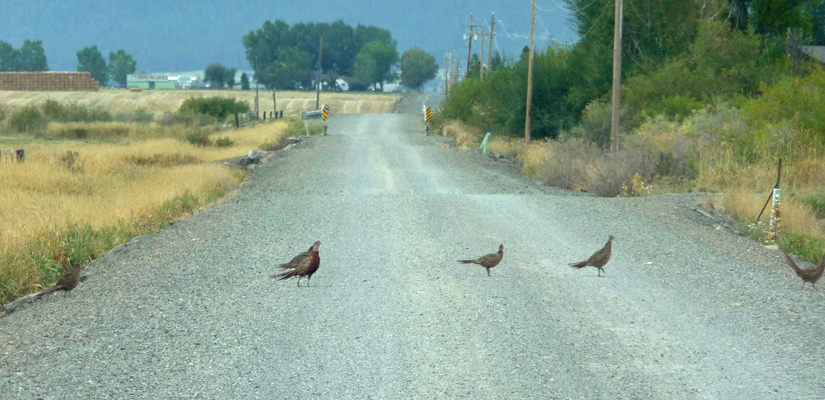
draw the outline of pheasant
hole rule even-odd
[[[288,263],[280,264],[279,268],[286,270],[287,269],[295,269],[300,263],[303,259],[309,257],[315,244],[320,245],[320,241],[316,241],[308,250],[297,255],[290,261]],[[276,277],[274,274],[272,277]]]
[[[73,267],[68,269],[64,269],[56,284],[40,293],[38,296],[41,297],[44,295],[59,291],[64,291],[64,296],[78,285],[81,280],[81,274],[82,268],[80,260],[75,262]]]
[[[475,260],[460,260],[457,262],[468,264],[478,264],[485,268],[486,268],[488,276],[490,276],[490,269],[495,267],[502,261],[503,257],[503,244],[501,244],[497,253],[493,253],[485,255]]]
[[[614,240],[614,236],[610,235],[608,240],[604,247],[595,253],[585,261],[569,264],[572,268],[581,269],[590,266],[598,268],[598,276],[601,276],[601,272],[603,272],[603,267],[609,262],[612,251],[612,241]]]
[[[822,276],[825,269],[825,256],[824,254],[820,265],[812,268],[803,269],[798,266],[788,254],[783,252],[784,255],[788,264],[803,281],[802,290],[806,282],[810,282],[816,291],[819,292],[815,285],[815,284]]]
[[[316,241],[310,249],[308,255],[300,259],[294,268],[281,266],[282,268],[291,270],[272,276],[280,279],[278,280],[285,280],[295,276],[298,276],[298,286],[300,286],[300,281],[303,276],[307,276],[307,287],[312,275],[318,270],[320,263],[319,248],[321,244],[321,241]],[[300,258],[300,255],[295,257],[296,258]]]

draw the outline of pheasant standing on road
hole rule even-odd
[[[307,276],[308,281],[306,286],[308,286],[312,275],[318,270],[320,263],[319,248],[321,244],[321,241],[316,241],[308,251],[309,255],[300,259],[293,269],[288,263],[281,266],[283,268],[292,270],[272,276],[276,277],[280,280],[285,280],[295,276],[298,276],[298,286],[300,286],[300,281],[303,276]],[[301,255],[294,257],[293,261],[301,256]]]
[[[612,241],[615,237],[611,234],[608,240],[604,247],[595,253],[585,261],[569,264],[572,268],[581,269],[590,266],[598,268],[598,276],[601,276],[601,272],[603,272],[603,267],[607,264],[610,259],[612,251]]]
[[[818,292],[818,290],[815,285],[815,284],[822,276],[825,269],[825,253],[819,266],[811,268],[805,269],[801,269],[793,260],[788,254],[783,252],[786,258],[788,264],[796,273],[803,281],[802,290],[806,282],[810,282],[816,291]]]
[[[288,263],[280,264],[279,268],[286,270],[287,269],[295,269],[300,263],[303,259],[309,257],[312,253],[313,248],[316,244],[319,245],[321,244],[320,241],[316,241],[308,250],[297,255],[290,261]],[[276,277],[276,274],[270,277]]]
[[[457,262],[468,264],[478,264],[486,268],[488,276],[490,276],[490,269],[495,267],[502,261],[503,257],[503,244],[501,244],[497,253],[493,253],[485,255],[475,260],[460,260]]]
[[[40,297],[58,291],[64,291],[64,296],[78,285],[81,280],[81,274],[82,268],[80,260],[75,262],[74,267],[64,269],[60,277],[55,285],[45,290],[38,295]]]

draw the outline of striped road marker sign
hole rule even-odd
[[[329,112],[329,108],[327,105],[323,105],[322,109],[323,111],[323,121],[327,121]]]
[[[426,108],[426,120],[427,122],[431,122],[431,108]]]

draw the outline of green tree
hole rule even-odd
[[[812,32],[813,44],[818,46],[825,45],[825,0],[818,1],[812,1],[809,7],[809,13],[811,14]]]
[[[250,90],[250,83],[249,78],[246,72],[242,72],[240,79],[241,86],[241,90]]]
[[[357,79],[359,83],[365,86],[374,85],[377,74],[377,67],[374,59],[366,53],[360,52],[356,57],[353,69],[355,78]]]
[[[112,80],[122,85],[127,85],[127,75],[136,73],[136,62],[131,55],[126,53],[122,48],[116,52],[109,52],[109,62],[108,66]]]
[[[376,41],[388,46],[395,48],[397,47],[397,42],[393,39],[390,30],[380,28],[373,26],[366,26],[359,24],[354,31],[354,38],[356,46],[360,49],[367,44]]]
[[[810,34],[812,29],[810,10],[805,7],[810,3],[810,0],[752,0],[752,13],[751,22],[756,32],[764,37],[782,37],[789,30],[801,29],[805,34]]]
[[[77,68],[77,72],[89,72],[94,79],[98,81],[100,85],[104,85],[108,84],[109,78],[109,71],[106,62],[96,45],[85,47],[76,53],[78,61]]]
[[[207,66],[204,70],[204,82],[209,83],[211,89],[221,89],[224,87],[226,80],[226,68],[218,63],[212,63]]]
[[[46,55],[42,45],[42,41],[38,40],[34,41],[29,40],[25,40],[23,44],[16,54],[16,70],[19,71],[31,72],[40,71],[49,71]]]
[[[0,72],[11,72],[17,70],[17,58],[18,54],[11,44],[1,41],[0,42]]]
[[[401,84],[415,90],[421,88],[423,84],[435,77],[438,71],[438,66],[434,57],[418,47],[414,47],[402,54],[401,61]]]
[[[234,88],[236,82],[235,81],[235,77],[237,72],[237,68],[229,68],[225,70],[224,78],[227,85],[227,86],[230,90]]]
[[[311,87],[312,74],[311,63],[312,57],[308,54],[294,47],[287,47],[276,49],[276,59],[270,64],[265,66],[260,73],[256,72],[256,80],[264,84],[268,88],[275,88],[283,90],[289,90],[296,89],[300,87]]]
[[[378,84],[383,92],[383,82],[393,80],[392,66],[398,61],[398,54],[396,48],[377,41],[373,41],[363,46],[359,53],[371,58],[375,64],[374,74],[371,83],[361,82],[365,84]],[[356,64],[358,59],[356,58]]]
[[[242,38],[247,59],[262,83],[271,88],[285,84],[287,88],[310,86],[312,74],[318,63],[319,43],[320,37],[324,36],[324,45],[321,69],[327,74],[331,72],[344,76],[353,74],[353,66],[357,55],[367,43],[377,41],[395,49],[396,43],[388,30],[370,26],[359,25],[354,29],[340,20],[330,23],[297,23],[291,26],[280,20],[264,22],[261,28],[250,32]],[[393,76],[390,69],[387,74],[388,79]],[[305,68],[309,71],[297,71],[296,68]]]

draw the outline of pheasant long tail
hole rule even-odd
[[[796,273],[796,274],[801,276],[801,270],[796,264],[793,260],[788,254],[783,252],[784,255],[788,264]]]
[[[476,260],[458,260],[458,262],[468,264],[478,264],[478,261]]]
[[[285,280],[290,278],[296,275],[296,271],[292,269],[292,271],[285,272],[280,274],[273,275],[272,277],[278,278],[280,280]]]
[[[569,264],[572,268],[579,269],[585,268],[587,265],[587,261],[581,261],[583,262],[573,263]]]

